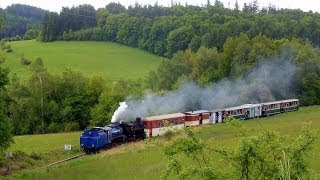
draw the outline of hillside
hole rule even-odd
[[[24,171],[16,174],[12,177],[19,179],[86,179],[94,177],[96,179],[104,179],[108,178],[115,179],[159,179],[162,171],[165,168],[166,160],[163,154],[162,147],[150,145],[149,141],[123,145],[119,147],[106,151],[96,155],[82,157],[81,159],[73,161],[57,167],[44,170],[38,170]],[[246,121],[244,123],[247,128],[251,130],[252,134],[256,134],[262,129],[270,129],[278,131],[282,134],[292,137],[296,136],[304,122],[310,122],[313,129],[320,129],[320,106],[304,107],[298,111],[265,118]],[[214,146],[234,145],[238,142],[239,138],[236,134],[236,130],[226,124],[218,124],[220,125],[204,126],[195,130],[197,136],[205,141],[211,138],[215,138]],[[15,143],[11,149],[20,149],[24,146],[23,150],[27,152],[33,151],[38,152],[47,153],[51,151],[48,147],[48,143],[44,143],[43,139],[51,138],[52,140],[53,135],[46,135],[38,136],[23,136],[15,137]],[[78,140],[75,133],[69,134],[59,134],[55,135],[54,141],[50,141],[50,145],[56,154],[63,153],[63,144],[66,142],[73,144],[75,153],[79,149]],[[311,153],[310,160],[311,168],[315,170],[315,174],[320,174],[320,158],[318,155],[320,148],[319,138],[313,148]]]
[[[122,79],[135,79],[144,78],[150,70],[155,69],[161,61],[161,58],[138,49],[123,46],[115,43],[99,42],[66,42],[62,41],[49,43],[40,43],[36,41],[19,41],[10,43],[14,52],[6,54],[7,58],[5,65],[10,68],[11,73],[16,73],[24,79],[30,74],[29,67],[20,63],[20,57],[23,53],[27,59],[33,60],[38,57],[43,58],[45,66],[49,72],[56,74],[61,72],[68,68],[74,70],[78,70],[88,76],[97,75],[102,76],[105,80],[110,82]]]

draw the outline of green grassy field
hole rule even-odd
[[[38,135],[22,136],[18,136],[14,137],[14,142],[15,142],[9,150],[11,151],[15,151],[19,150],[25,152],[29,154],[33,152],[38,153],[48,152],[53,151],[64,151],[64,144],[71,144],[74,150],[75,149],[80,149],[79,142],[79,138],[81,134],[81,132],[74,132],[72,133],[64,133],[54,134]]]
[[[127,144],[121,146],[101,153],[96,155],[86,156],[59,166],[50,168],[43,170],[24,170],[8,178],[21,179],[159,179],[162,171],[165,168],[166,160],[163,153],[163,147],[151,145],[147,141]],[[314,107],[305,107],[296,112],[287,113],[266,118],[244,121],[244,125],[252,134],[256,134],[263,129],[270,129],[278,131],[282,134],[293,137],[298,134],[304,122],[311,121],[311,125],[313,129],[320,129],[320,106]],[[79,148],[78,142],[80,133],[73,133],[69,134],[46,135],[40,136],[25,136],[15,137],[15,143],[11,149],[17,149],[24,148],[25,152],[38,151],[51,151],[50,145],[52,149],[62,151],[63,145],[66,140],[70,139],[69,143],[74,144],[75,148]],[[199,127],[195,131],[197,136],[205,141],[210,138],[214,138],[215,142],[214,146],[231,146],[237,143],[239,139],[236,130],[226,124],[220,124],[216,125]],[[310,164],[316,175],[316,178],[320,178],[320,139],[318,139],[313,148],[309,160]],[[46,143],[46,139],[51,142]],[[30,146],[31,142],[35,146]]]
[[[87,76],[98,75],[103,77],[106,81],[110,82],[122,79],[135,79],[144,78],[150,70],[154,69],[159,65],[161,58],[144,51],[114,43],[104,42],[95,42],[73,41],[69,42],[61,41],[46,43],[42,43],[35,41],[19,41],[10,43],[13,50],[13,53],[6,53],[6,60],[5,65],[10,68],[12,73],[16,73],[23,78],[27,77],[30,73],[30,67],[20,63],[20,57],[22,53],[28,59],[33,61],[38,57],[43,58],[45,66],[49,72],[57,74],[62,72],[68,68],[73,70],[77,70],[83,73]]]

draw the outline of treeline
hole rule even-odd
[[[185,6],[177,5],[170,7],[163,7],[156,4],[154,6],[148,5],[143,6],[136,4],[127,8],[117,3],[111,3],[104,8],[96,10],[90,5],[86,5],[70,8],[64,8],[59,14],[55,13],[47,13],[43,21],[41,41],[66,40],[82,40],[111,41],[116,42],[130,46],[140,48],[161,56],[171,57],[175,52],[189,48],[196,52],[201,45],[208,48],[216,47],[219,52],[223,51],[223,45],[228,37],[236,36],[245,33],[248,37],[252,38],[260,34],[272,39],[290,38],[296,38],[306,41],[310,41],[315,46],[320,45],[320,16],[318,13],[304,12],[300,10],[278,9],[271,5],[267,7],[260,8],[257,1],[245,4],[242,10],[238,9],[240,5],[236,4],[234,9],[225,8],[220,1],[216,0],[214,4],[211,5],[209,0],[207,5],[203,7],[186,5]]]
[[[0,39],[5,38],[16,37],[21,39],[29,29],[36,29],[40,30],[43,17],[46,11],[42,9],[34,7],[28,5],[16,4],[12,4],[12,5],[7,7],[4,9],[0,9],[0,15],[3,19],[4,20],[3,27],[0,31]]]

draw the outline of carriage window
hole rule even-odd
[[[152,128],[150,120],[148,123],[147,121],[147,128]]]
[[[156,128],[156,122],[154,122],[156,121],[152,122],[152,128]]]

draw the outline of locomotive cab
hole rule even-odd
[[[123,129],[120,125],[119,127],[119,124],[114,123],[107,126],[107,127],[111,128],[111,132],[112,140],[113,143],[123,143],[125,141],[125,137],[123,133]]]
[[[84,131],[81,136],[80,139],[80,144],[81,148],[83,148],[86,153],[95,152],[102,148],[107,147],[111,142],[111,130],[110,128],[102,127],[96,127]]]

